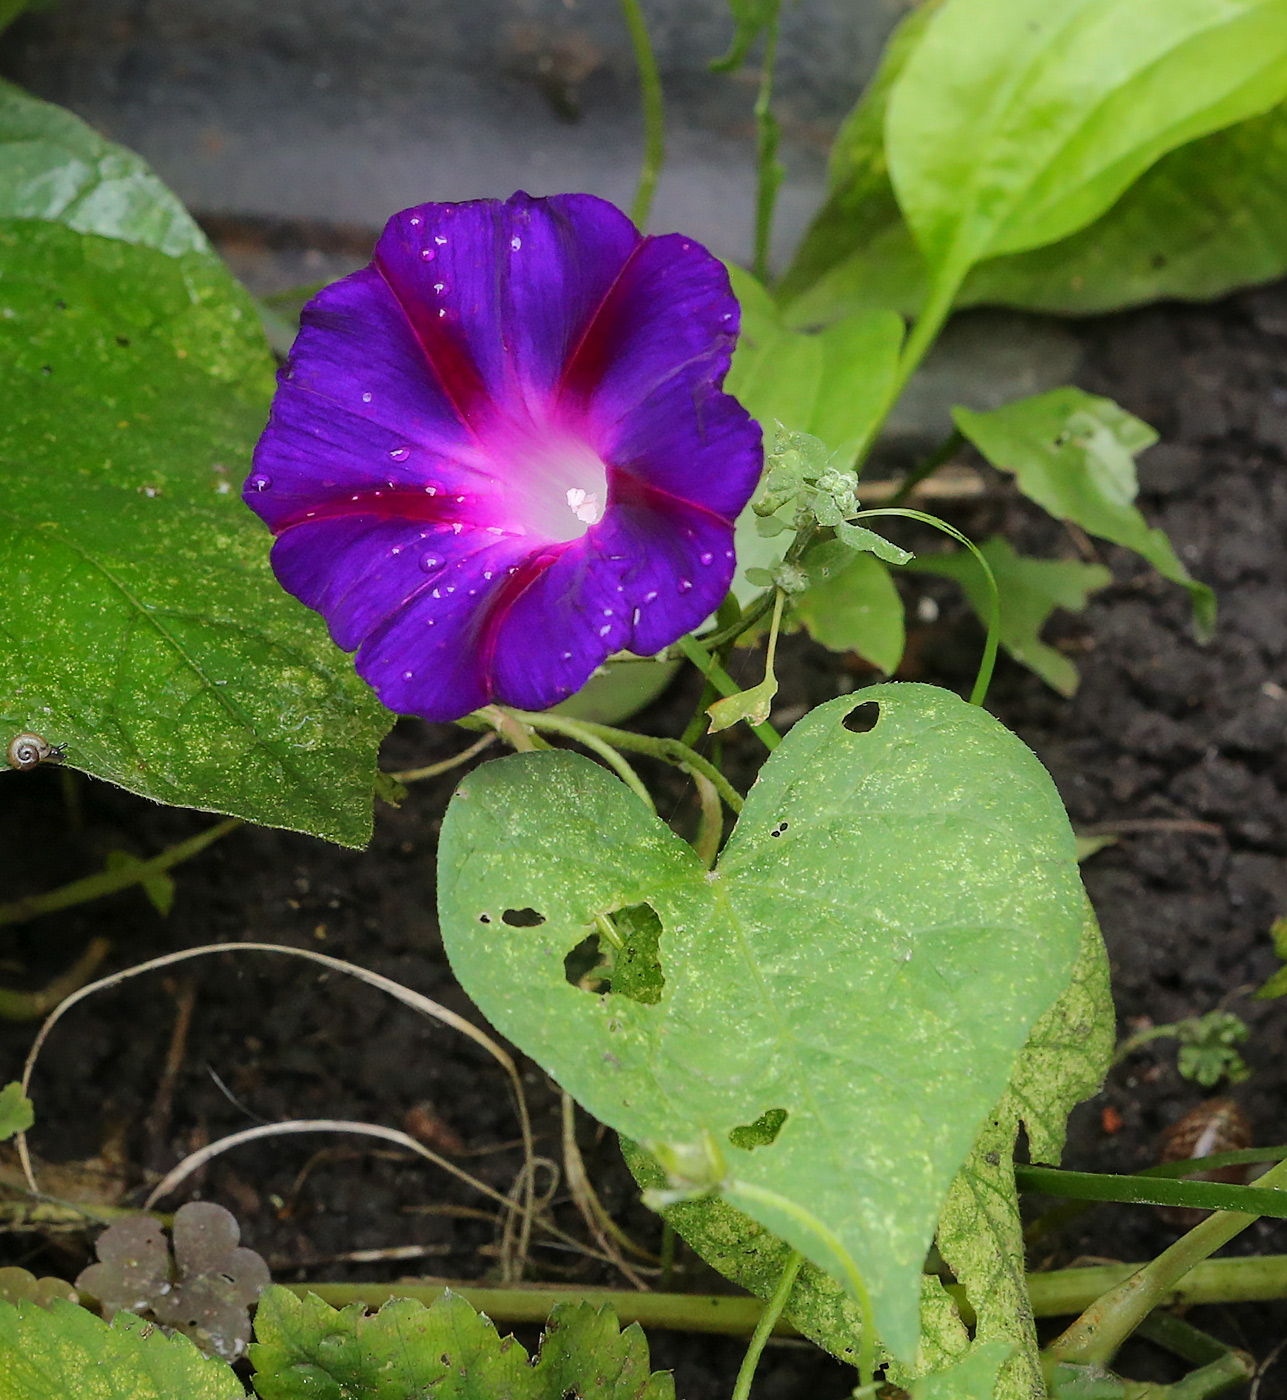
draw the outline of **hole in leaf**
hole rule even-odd
[[[779,837],[789,829],[789,823],[785,820],[781,820],[770,829],[769,834],[773,838]]]
[[[612,992],[647,1005],[654,1005],[661,1000],[665,984],[659,953],[663,924],[653,907],[647,903],[619,908],[600,917],[597,928],[567,954],[564,964],[566,980],[573,986],[597,994]]]
[[[502,922],[511,927],[526,928],[537,927],[545,923],[545,916],[530,907],[526,907],[522,909],[506,909],[502,915]]]
[[[875,701],[865,701],[856,706],[843,720],[843,727],[850,732],[860,734],[869,732],[874,729],[880,717],[880,704]]]
[[[661,1001],[665,980],[659,954],[659,946],[663,928],[660,918],[650,904],[644,903],[615,910],[607,917],[620,937],[623,947],[615,950],[615,964],[610,975],[610,989],[616,993],[646,1005],[653,1005]]]
[[[609,990],[608,975],[611,969],[611,962],[602,953],[600,947],[600,936],[597,932],[589,935],[579,943],[565,956],[564,963],[565,980],[571,985],[581,990],[600,996]]]
[[[732,1129],[728,1135],[730,1143],[735,1147],[745,1150],[749,1150],[773,1144],[788,1116],[788,1111],[780,1107],[767,1110],[752,1123]]]
[[[483,912],[478,917],[478,922],[482,924],[490,924],[492,921],[492,917],[489,913]]]

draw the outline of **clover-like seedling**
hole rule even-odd
[[[24,1268],[9,1265],[0,1269],[0,1302],[15,1304],[27,1301],[45,1309],[58,1298],[75,1303],[79,1299],[72,1285],[65,1280],[53,1277],[37,1277]]]
[[[145,1316],[170,1330],[184,1333],[206,1353],[231,1361],[244,1354],[250,1335],[249,1308],[271,1280],[267,1264],[257,1252],[239,1245],[240,1229],[231,1213],[215,1203],[199,1202],[182,1205],[173,1218],[173,1255],[160,1223],[147,1216],[129,1217],[110,1227],[97,1241],[99,1262],[86,1268],[77,1278],[76,1287],[98,1299],[107,1320],[122,1310]]]

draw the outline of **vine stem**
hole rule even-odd
[[[718,662],[694,636],[688,635],[679,639],[676,645],[683,653],[725,698],[739,693],[741,689]],[[771,752],[781,743],[781,737],[767,721],[750,727]]]
[[[1258,1215],[1224,1210],[1207,1218],[1153,1260],[1097,1299],[1046,1351],[1055,1362],[1108,1363],[1125,1340],[1152,1310],[1163,1303],[1185,1275],[1257,1220]],[[1287,1186],[1287,1160],[1263,1174],[1256,1185],[1261,1189],[1281,1189]]]
[[[752,274],[763,284],[767,284],[769,276],[769,261],[773,216],[777,193],[783,177],[782,165],[776,160],[780,130],[771,110],[772,90],[781,15],[781,0],[777,1],[767,27],[760,83],[754,110],[757,130],[757,187]]]
[[[984,650],[969,703],[981,706],[986,696],[995,666],[999,640],[1000,614],[998,589],[992,569],[978,547],[961,532],[943,520],[923,512],[903,507],[890,506],[860,512],[852,518],[859,520],[892,516],[912,519],[940,530],[964,545],[972,553],[984,572],[989,591],[989,616]]]
[[[786,1216],[807,1233],[820,1242],[841,1268],[852,1294],[859,1305],[862,1319],[857,1361],[860,1387],[873,1384],[876,1356],[876,1343],[874,1321],[869,1294],[856,1264],[838,1236],[804,1207],[772,1190],[753,1183],[732,1179],[720,1186],[720,1194],[733,1201],[740,1199],[765,1206]]]
[[[639,76],[645,131],[645,144],[638,188],[632,208],[632,220],[642,232],[647,224],[659,177],[665,160],[665,133],[663,93],[654,51],[638,0],[621,0],[621,5],[630,36]]]
[[[518,1288],[477,1288],[469,1281],[440,1280],[416,1283],[334,1283],[322,1281],[283,1285],[301,1297],[312,1291],[337,1308],[357,1301],[372,1310],[391,1298],[414,1298],[428,1305],[450,1288],[499,1324],[545,1321],[553,1303],[583,1301],[612,1307],[621,1323],[702,1333],[746,1336],[753,1330],[764,1306],[756,1297],[630,1291],[528,1284]],[[1282,1299],[1287,1296],[1287,1255],[1211,1260],[1199,1265],[1163,1301],[1169,1305]],[[1110,1264],[1032,1273],[1027,1279],[1034,1313],[1038,1318],[1065,1316],[1082,1310],[1107,1288],[1135,1270],[1133,1264]],[[967,1327],[976,1320],[961,1285],[949,1285],[947,1290],[959,1307]],[[779,1318],[773,1330],[776,1335],[797,1335],[795,1327]]]
[[[679,740],[642,735],[589,721],[572,719],[561,715],[513,710],[510,715],[524,726],[559,734],[580,741],[585,735],[592,735],[617,748],[645,754],[687,771],[691,775],[700,775],[710,782],[735,815],[741,812],[744,800],[715,766]]]
[[[799,1251],[792,1250],[777,1286],[758,1321],[739,1370],[731,1400],[749,1400],[751,1386],[763,1349],[789,1298],[803,1262],[803,1256]]]
[[[145,861],[119,868],[107,869],[95,875],[74,881],[46,893],[28,896],[0,905],[0,925],[22,922],[46,913],[54,912],[143,883],[187,860],[243,824],[240,819],[232,818],[219,823]]]

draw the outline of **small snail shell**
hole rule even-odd
[[[10,742],[7,749],[7,760],[10,766],[21,771],[33,769],[43,762],[61,755],[61,750],[52,745],[41,735],[31,732],[24,732],[15,736]]]
[[[1236,1102],[1227,1098],[1213,1098],[1205,1101],[1166,1129],[1161,1138],[1159,1155],[1162,1162],[1181,1161],[1246,1148],[1252,1145],[1251,1126]],[[1158,1214],[1168,1223],[1181,1228],[1190,1228],[1206,1216],[1209,1212],[1186,1207],[1158,1207]],[[1241,1184],[1247,1180],[1247,1167],[1236,1165],[1193,1174],[1190,1179]]]

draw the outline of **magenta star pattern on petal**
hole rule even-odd
[[[530,709],[546,708],[576,691],[614,651],[653,654],[702,622],[722,601],[734,573],[733,522],[754,491],[762,468],[761,429],[723,389],[740,315],[723,267],[703,247],[678,235],[643,237],[617,208],[588,194],[535,198],[519,193],[508,200],[420,205],[391,219],[369,266],[325,289],[307,305],[243,494],[276,536],[271,562],[283,587],[323,615],[338,646],[357,651],[357,669],[390,710],[450,721],[494,700]]]

